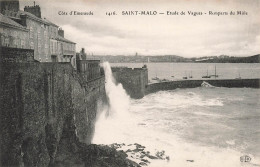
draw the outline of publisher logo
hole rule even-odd
[[[251,160],[252,159],[248,156],[246,155],[242,156],[240,158],[241,163],[242,162],[250,162]]]

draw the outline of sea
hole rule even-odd
[[[106,79],[106,91],[109,103],[108,105],[99,107],[99,111],[93,143],[102,144],[123,143],[127,146],[136,143],[140,144],[146,148],[150,152],[164,151],[169,158],[166,160],[149,160],[148,166],[153,167],[219,167],[260,166],[260,89],[244,88],[204,87],[182,89],[178,89],[167,91],[161,91],[147,95],[141,99],[131,99],[124,90],[121,84],[116,85],[111,72],[110,63],[103,63]],[[225,63],[221,64],[193,63],[147,63],[150,81],[154,76],[174,80],[180,80],[185,75],[192,75],[193,77],[188,79],[199,79],[208,72],[210,74],[214,74],[216,69],[217,75],[221,78],[233,79],[239,76],[242,78],[260,78],[260,68],[259,64],[231,64]],[[144,65],[141,63],[126,63],[122,64],[111,64],[111,66],[121,66],[133,68],[139,68]],[[141,159],[129,158],[138,163]]]
[[[213,75],[218,75],[218,79],[233,79],[241,77],[242,78],[260,78],[260,63],[112,63],[111,66],[114,67],[140,68],[145,65],[147,66],[148,70],[148,77],[150,80],[150,82],[153,82],[152,78],[156,76],[161,79],[176,80],[181,80],[185,77],[192,79],[202,79],[202,76]],[[216,79],[213,77],[209,79]],[[188,77],[192,76],[192,78]]]

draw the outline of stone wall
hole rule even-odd
[[[218,80],[189,80],[177,81],[165,82],[150,84],[146,87],[145,94],[153,93],[158,91],[165,90],[172,90],[178,88],[191,88],[200,87],[203,82],[204,81],[205,81],[213,86],[220,87],[230,87],[228,88],[236,87],[240,88],[245,87],[256,88],[260,88],[260,79],[220,79]]]
[[[11,48],[7,47],[0,47],[0,62],[6,63],[10,63],[17,62],[15,63],[22,62],[33,62],[34,60],[34,51],[30,49]]]
[[[112,68],[113,75],[115,79],[117,82],[122,84],[124,89],[126,90],[127,94],[129,94],[131,98],[140,98],[144,97],[145,93],[145,87],[147,86],[148,82],[148,72],[147,68],[133,68],[135,69],[129,68]]]
[[[0,94],[1,106],[1,142],[1,166],[48,166],[55,163],[58,152],[62,149],[60,143],[65,134],[74,134],[79,141],[90,144],[94,131],[94,127],[98,103],[105,102],[105,96],[104,77],[100,77],[93,81],[85,83],[83,79],[77,74],[69,63],[2,63],[1,78],[1,90]]]
[[[94,60],[88,59],[90,60],[81,60],[79,59],[75,62],[77,62],[77,69],[78,73],[81,73],[83,78],[88,81],[91,80],[96,79],[94,78],[100,77],[100,60]]]

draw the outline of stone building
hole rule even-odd
[[[71,41],[64,38],[64,31],[57,25],[44,18],[41,17],[41,9],[39,5],[27,6],[24,7],[24,11],[19,10],[19,0],[11,0],[7,1],[1,1],[1,12],[0,27],[1,45],[3,46],[19,48],[32,49],[34,50],[34,57],[37,61],[42,62],[71,62],[72,66],[76,69],[76,50],[75,43]]]
[[[49,30],[49,24],[43,19],[39,18],[33,14],[25,11],[19,11],[18,14],[21,17],[22,23],[29,31],[29,40],[28,40],[30,48],[34,50],[35,59],[41,62],[50,62],[51,60],[49,51],[50,39],[48,36]]]
[[[58,52],[59,62],[71,62],[74,67],[76,66],[76,43],[73,42],[65,38],[64,37],[64,29],[63,31],[60,27],[58,30],[58,34],[59,34],[56,38],[58,46]]]
[[[29,38],[28,29],[27,29],[21,25],[9,18],[0,13],[0,46],[11,47],[16,48],[20,48],[29,49],[29,45],[28,40]]]
[[[90,56],[88,57],[86,53],[84,48],[81,48],[83,49],[79,52],[81,53],[77,53],[76,58],[77,67],[77,71],[88,81],[95,79],[99,77],[100,77],[101,73],[100,68],[100,60],[97,59],[92,56]]]

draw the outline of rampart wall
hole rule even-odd
[[[62,139],[68,136],[67,140],[71,140],[67,147],[74,147],[71,144],[77,140],[89,144],[93,136],[98,103],[106,102],[104,82],[104,76],[85,82],[80,75],[75,72],[70,63],[46,63],[30,62],[16,63],[1,63],[1,91],[0,93],[1,121],[1,166],[48,166],[63,160],[67,158],[61,155],[64,151],[64,144]],[[73,151],[73,148],[68,149]]]
[[[208,83],[213,86],[220,87],[226,87],[230,88],[235,87],[240,88],[245,87],[256,88],[260,88],[260,79],[220,79],[216,80],[187,80],[177,81],[163,82],[150,84],[146,87],[145,92],[145,94],[153,93],[158,91],[165,90],[172,90],[178,88],[191,88],[200,87],[203,82],[204,81]]]
[[[126,90],[127,94],[129,94],[131,98],[140,98],[144,97],[145,93],[145,88],[148,83],[148,72],[147,68],[133,68],[135,69],[129,68],[112,68],[113,75],[115,79],[117,82],[122,84],[124,89]]]
[[[18,63],[19,62],[34,62],[34,50],[30,49],[13,48],[5,47],[1,46],[0,49],[0,62],[10,62],[8,63],[14,62]]]

